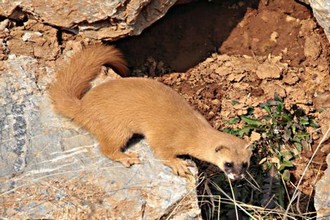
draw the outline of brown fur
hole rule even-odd
[[[99,140],[101,151],[112,160],[119,161],[127,166],[140,162],[136,154],[122,152],[122,149],[133,134],[143,134],[157,157],[174,170],[178,175],[185,176],[189,173],[186,162],[176,157],[179,155],[189,155],[214,164],[227,173],[230,178],[235,179],[242,178],[243,174],[249,163],[251,152],[247,147],[247,142],[232,135],[217,131],[177,93],[173,90],[159,82],[144,78],[126,78],[111,80],[96,87],[87,92],[90,87],[90,83],[98,74],[102,65],[110,64],[122,74],[126,73],[127,67],[121,53],[115,47],[96,45],[87,48],[75,55],[67,66],[58,73],[56,82],[50,85],[49,94],[53,102],[55,110],[65,116],[72,119],[77,123],[92,133]]]

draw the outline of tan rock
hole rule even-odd
[[[295,84],[299,81],[299,76],[298,78],[297,74],[292,71],[290,71],[284,76],[283,80],[286,84],[290,85],[294,85]]]
[[[327,92],[315,94],[315,97],[313,98],[313,102],[316,108],[316,109],[325,108],[330,108],[330,91],[327,91]]]
[[[279,83],[269,82],[265,82],[267,83],[263,83],[259,86],[261,87],[268,98],[273,98],[275,93],[282,97],[286,97],[286,92],[282,85],[278,84]]]
[[[274,59],[270,59],[261,64],[257,67],[256,73],[259,79],[276,79],[280,78],[286,68],[286,65],[281,63]]]
[[[308,37],[305,39],[304,49],[304,52],[305,56],[315,60],[316,59],[320,56],[322,48],[320,43],[316,36],[314,35],[312,35]]]
[[[321,129],[323,135],[325,135],[327,131],[330,127],[330,109],[329,109],[322,111],[319,117],[319,122]],[[328,140],[330,137],[330,136],[329,134],[326,138],[325,136],[325,140]]]
[[[129,35],[139,35],[142,31],[160,18],[164,16],[168,9],[175,4],[176,0],[127,0],[105,1],[107,0],[93,1],[84,0],[78,1],[60,1],[52,0],[45,2],[46,1],[13,0],[0,3],[0,16],[7,17],[14,17],[17,19],[23,19],[28,14],[32,18],[54,26],[61,27],[74,33],[78,33],[83,36],[98,39],[114,40]]]

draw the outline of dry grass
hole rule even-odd
[[[307,210],[300,210],[299,205],[302,193],[298,190],[306,174],[307,171],[312,163],[315,156],[327,138],[330,132],[330,127],[322,138],[305,167],[304,171],[297,184],[294,185],[290,182],[293,185],[294,191],[291,195],[286,187],[285,188],[285,192],[288,202],[286,209],[277,204],[276,208],[272,209],[240,202],[236,200],[234,188],[229,180],[231,195],[224,191],[219,184],[215,182],[210,178],[201,179],[199,184],[204,183],[203,188],[204,186],[203,193],[198,197],[202,205],[206,205],[209,209],[210,215],[207,219],[221,219],[226,217],[221,215],[221,210],[223,205],[233,205],[236,219],[241,219],[240,217],[242,212],[250,219],[264,220],[265,219],[300,219],[304,220],[316,218],[316,212],[310,212]],[[245,179],[246,183],[250,185],[253,189],[261,191],[262,190],[255,179],[248,172],[248,178]],[[210,186],[214,187],[222,195],[216,195],[212,193]],[[314,183],[317,181],[319,173],[315,178]],[[283,179],[282,180],[285,187],[286,185]],[[312,199],[311,195],[308,202]]]

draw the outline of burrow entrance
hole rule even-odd
[[[180,4],[172,7],[164,17],[145,30],[141,35],[127,38],[117,41],[116,44],[124,53],[131,67],[141,67],[152,60],[157,63],[162,62],[166,68],[156,71],[159,75],[163,72],[184,72],[211,56],[212,53],[250,55],[248,56],[266,55],[270,54],[276,55],[282,52],[285,48],[289,48],[288,52],[285,56],[285,59],[290,60],[293,65],[298,65],[304,60],[303,49],[303,40],[298,36],[299,26],[285,24],[287,16],[302,19],[311,18],[311,11],[306,7],[293,1],[261,1],[257,0],[245,1],[229,0],[225,1],[221,0],[215,0],[213,1],[196,1],[186,4]]]

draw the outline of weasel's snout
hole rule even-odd
[[[226,173],[226,174],[230,180],[237,181],[235,180],[240,180],[244,178],[245,178],[245,174],[244,173],[238,174],[230,173]]]

